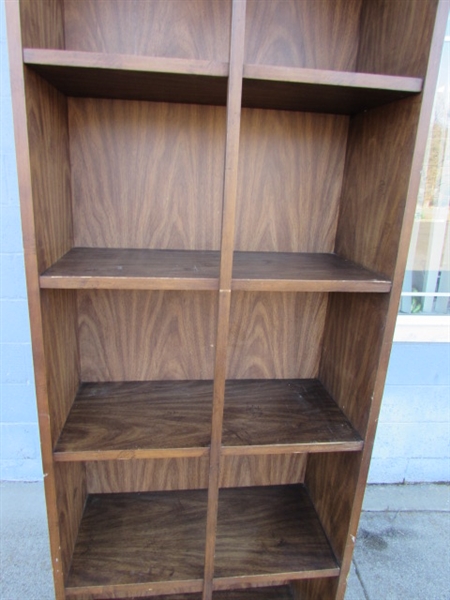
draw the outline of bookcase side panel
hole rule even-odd
[[[357,61],[357,70],[362,72],[421,77],[425,75],[427,67],[429,50],[436,14],[438,0],[410,0],[406,7],[404,3],[393,0],[387,1],[378,0],[374,2],[364,2],[362,7],[360,31],[360,42]]]
[[[218,250],[220,245],[223,170],[225,135],[225,108],[219,107],[112,100],[70,99],[69,106],[74,214],[75,245],[82,247],[127,248],[152,248],[190,250]]]
[[[64,10],[63,0],[50,0],[37,2],[36,0],[20,0],[20,7],[22,30],[22,41],[24,47],[64,49],[64,20],[63,16]]]

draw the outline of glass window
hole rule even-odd
[[[450,210],[450,140],[449,136],[450,118],[450,17],[449,17],[439,75],[427,145],[407,265],[400,306],[400,314],[417,315],[450,315],[450,234],[449,230]]]

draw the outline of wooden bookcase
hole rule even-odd
[[[448,5],[428,0],[7,0],[15,128],[39,418],[56,595],[57,599],[164,598],[175,600],[327,600],[344,597],[391,343]]]

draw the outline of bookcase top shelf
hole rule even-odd
[[[217,290],[219,283],[219,267],[220,255],[218,251],[83,248],[82,248],[74,248],[40,276],[40,288],[67,289],[106,289]],[[232,289],[248,291],[349,292],[389,292],[391,285],[389,280],[350,261],[341,258],[335,254],[311,253],[240,252],[234,252]]]
[[[225,105],[229,65],[224,62],[78,51],[25,48],[23,52],[24,63],[35,71],[64,94],[76,97],[92,97]],[[318,69],[244,64],[242,103],[244,107],[321,112],[337,114],[353,114],[421,92],[422,78]]]

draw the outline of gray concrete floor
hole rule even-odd
[[[369,486],[366,495],[347,592],[345,600],[450,600],[450,485],[407,485],[403,486]],[[53,592],[43,491],[42,483],[4,483],[0,484],[0,600],[54,600]]]

